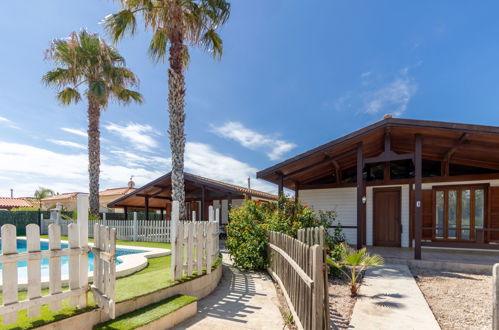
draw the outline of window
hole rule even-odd
[[[434,187],[434,237],[438,239],[459,240],[474,240],[475,236],[475,229],[483,229],[485,221],[486,195],[486,186],[481,185],[479,186],[463,186],[441,187]]]

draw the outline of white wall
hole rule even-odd
[[[221,215],[222,224],[227,224],[228,222],[228,200],[222,200],[221,207]],[[242,199],[237,199],[232,201],[232,208],[240,207],[242,205],[243,201]],[[216,200],[214,202],[213,200],[213,205],[214,209],[219,208],[220,208],[220,201]]]
[[[347,188],[322,189],[300,190],[299,193],[299,199],[305,204],[311,207],[317,212],[320,210],[324,211],[331,210],[335,210],[337,214],[337,220],[344,226],[357,226],[357,219],[356,188],[352,187]],[[344,228],[343,230],[349,244],[356,244],[356,228]]]

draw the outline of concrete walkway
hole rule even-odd
[[[198,302],[198,312],[196,316],[179,325],[174,329],[210,329],[214,330],[237,329],[283,329],[284,324],[278,306],[275,288],[269,276],[262,273],[247,273],[241,272],[232,266],[227,253],[223,253],[223,275],[219,285],[212,294]]]
[[[412,329],[431,330],[440,328],[435,318],[424,297],[414,279],[412,274],[406,265],[386,265],[383,267],[371,268],[367,270],[361,287],[359,296],[354,308],[349,328],[356,329],[379,329],[377,330]]]

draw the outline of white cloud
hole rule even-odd
[[[87,132],[83,130],[79,129],[69,128],[61,128],[61,130],[62,130],[69,133],[80,136],[85,137],[87,137]]]
[[[151,126],[149,125],[144,125],[136,123],[130,123],[126,125],[122,126],[118,124],[114,123],[110,123],[104,126],[107,130],[116,134],[120,136],[124,139],[131,143],[134,148],[138,150],[147,152],[151,151],[159,146],[158,142],[151,136],[160,134]]]
[[[269,158],[274,161],[281,159],[284,154],[296,147],[297,146],[293,143],[277,139],[271,136],[261,134],[246,127],[239,122],[228,122],[223,125],[218,127],[212,125],[212,131],[220,136],[234,140],[245,147],[253,150],[262,149],[267,150],[266,153]]]
[[[255,176],[257,169],[245,163],[226,155],[220,153],[216,151],[209,145],[201,143],[190,142],[186,143],[185,162],[184,167],[187,172],[216,180],[247,187],[247,177],[252,177],[252,188],[272,193],[276,193],[276,188],[269,184],[256,179]]]
[[[147,156],[136,153],[130,152],[123,150],[111,150],[110,153],[115,155],[128,166],[148,166],[152,165],[157,166],[166,170],[169,170],[171,163],[171,159],[166,157],[152,156],[147,155]]]
[[[10,122],[10,120],[4,117],[1,117],[0,115],[0,123],[2,121],[6,122]]]
[[[49,139],[48,141],[58,145],[70,147],[79,149],[83,150],[87,150],[87,147],[81,144],[69,141],[63,140]]]
[[[411,100],[417,90],[417,84],[413,78],[409,75],[409,68],[405,67],[397,73],[397,74],[392,80],[383,82],[379,76],[374,76],[372,72],[365,72],[360,75],[361,83],[361,89],[357,91],[348,91],[334,102],[334,106],[337,110],[344,111],[360,111],[360,112],[374,115],[381,114],[392,114],[395,116],[400,116],[406,111]]]
[[[386,113],[391,113],[396,116],[402,115],[407,109],[407,107],[412,97],[416,91],[417,87],[413,79],[409,77],[407,68],[404,68],[400,73],[400,75],[384,86],[369,92],[365,97],[365,105],[364,109],[366,113],[373,114],[377,114],[381,112]]]
[[[46,187],[59,192],[88,191],[88,158],[87,153],[65,154],[56,152],[43,148],[17,143],[0,142],[0,172],[4,178],[0,182],[0,196],[8,195],[10,187],[14,189],[16,196],[30,196],[40,186]],[[162,175],[165,171],[155,168],[151,170],[145,168],[133,166],[125,166],[105,161],[101,165],[101,188],[126,186],[130,175],[134,175],[134,179],[138,185],[144,184]],[[107,159],[103,155],[102,159]]]

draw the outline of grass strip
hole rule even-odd
[[[196,297],[180,295],[176,295],[154,304],[149,305],[145,307],[123,315],[115,319],[94,326],[94,329],[111,330],[117,329],[124,330],[131,330],[146,325],[163,317],[197,300]]]

